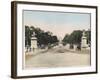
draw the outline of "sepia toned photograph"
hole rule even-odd
[[[61,12],[43,11],[25,10],[23,10],[23,16],[25,32],[25,68],[40,68],[44,67],[48,68],[57,67],[79,67],[90,66],[91,64],[91,57],[90,59],[91,51],[91,24],[90,20],[91,18],[91,14],[87,13],[83,13],[67,12]]]
[[[23,78],[42,77],[59,76],[70,75],[91,74],[96,74],[98,70],[97,69],[97,18],[97,6],[76,5],[51,3],[30,2],[20,1],[12,1],[11,6],[11,34],[11,77],[14,78]]]

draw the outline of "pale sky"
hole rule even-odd
[[[71,13],[65,12],[67,13],[61,12],[55,12],[39,11],[33,11],[35,10],[31,11],[25,10],[23,11],[23,15],[24,25],[32,26],[37,27],[38,27],[43,30],[45,31],[49,31],[53,33],[53,35],[57,35],[55,36],[62,38],[66,35],[64,34],[68,34],[66,33],[70,34],[73,30],[81,30],[85,29],[86,30],[90,29],[90,14],[86,13],[88,14],[84,13],[77,13],[73,12],[75,13]]]

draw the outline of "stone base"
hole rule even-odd
[[[33,49],[35,50],[32,50],[28,52],[26,52],[26,55],[33,55],[37,54],[37,49]]]
[[[82,48],[80,49],[82,50],[86,50],[88,48],[86,47]]]

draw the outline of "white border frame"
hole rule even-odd
[[[95,72],[96,70],[96,9],[92,8],[72,7],[67,7],[55,6],[39,5],[29,4],[31,5],[25,4],[17,4],[17,76],[27,76],[36,75],[40,75],[55,74],[60,74],[67,73],[65,74],[74,73],[78,73],[82,72],[80,73],[84,72],[82,73],[87,72]],[[22,63],[23,65],[22,58],[23,56],[21,55],[23,51],[22,50],[23,46],[22,42],[23,44],[22,36],[23,38],[22,32],[23,34],[22,30],[23,32],[22,19],[22,12],[23,8],[25,10],[36,10],[51,11],[55,11],[70,12],[78,12],[87,13],[91,13],[91,36],[92,34],[91,39],[91,66],[89,67],[76,67],[72,68],[74,67],[68,68],[58,68],[42,69],[37,69],[39,70],[35,69],[31,70],[22,69]]]

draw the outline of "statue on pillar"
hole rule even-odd
[[[83,30],[81,41],[81,49],[83,49],[87,48],[87,37],[85,35],[85,30]]]
[[[35,51],[35,50],[37,47],[37,38],[35,37],[35,33],[34,31],[31,37],[31,51]]]

